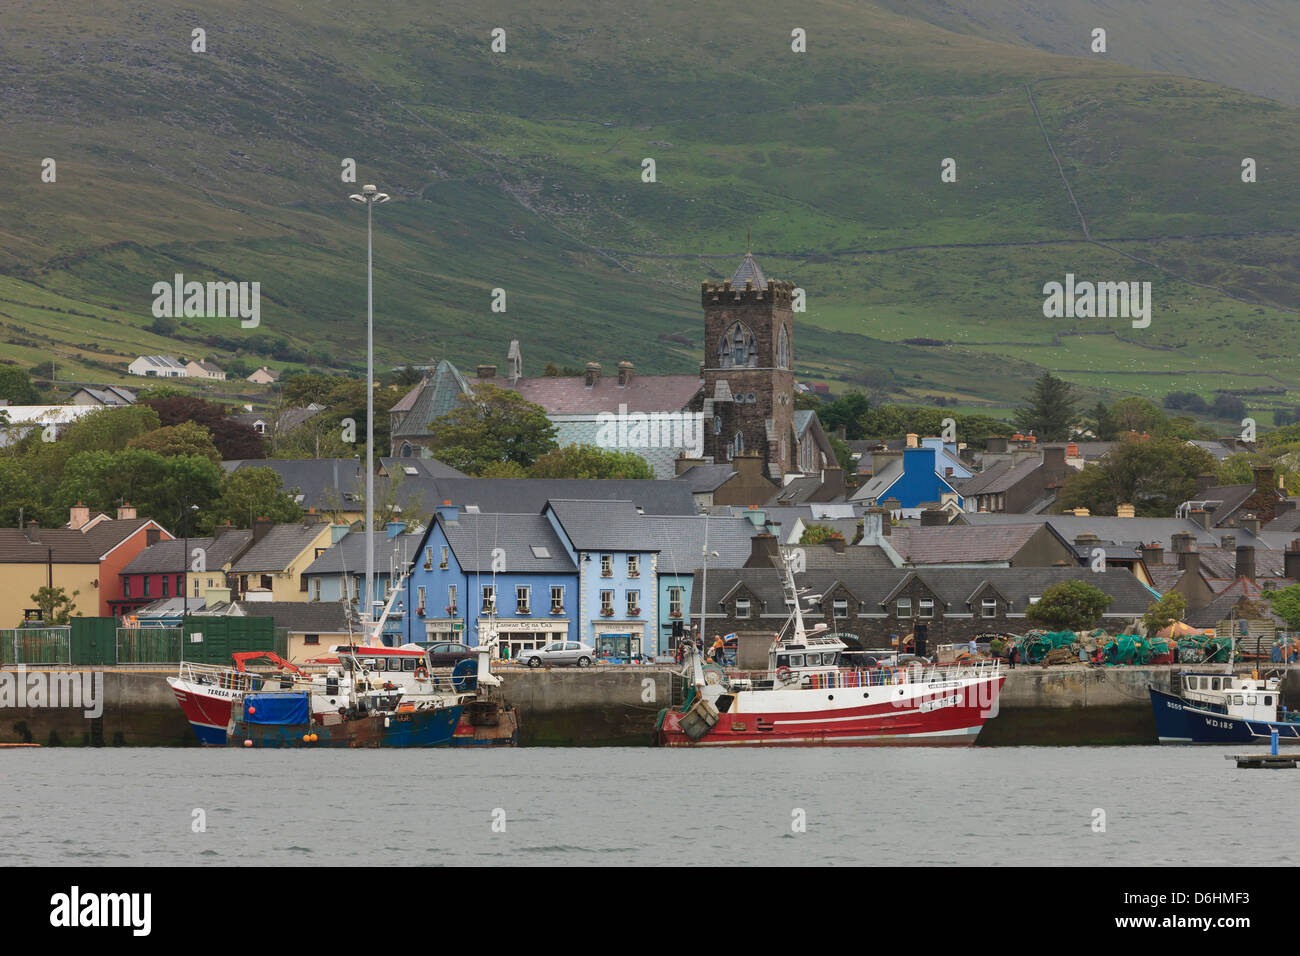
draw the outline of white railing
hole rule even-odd
[[[822,667],[780,668],[776,671],[726,671],[727,680],[732,683],[747,683],[752,686],[761,683],[771,683],[779,687],[806,687],[812,689],[853,688],[946,682],[995,678],[1001,673],[1000,660],[991,659],[948,664],[915,664],[867,668],[828,668]]]

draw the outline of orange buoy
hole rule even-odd
[[[247,739],[243,742],[243,746],[247,748],[253,746],[253,742],[251,739]]]
[[[255,714],[256,712],[255,707],[251,705],[248,708],[248,713],[251,714]]]

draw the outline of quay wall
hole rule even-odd
[[[1156,740],[1146,684],[1169,690],[1178,665],[1110,668],[1021,666],[1008,673],[997,716],[986,724],[977,743],[984,746],[1154,744]],[[656,714],[673,699],[673,670],[653,667],[602,667],[585,670],[573,668],[507,670],[502,672],[504,696],[520,709],[522,745],[601,746],[651,746]],[[183,746],[197,743],[163,677],[175,672],[170,668],[101,668],[71,668],[102,682],[102,715],[88,719],[79,707],[15,707],[0,698],[0,743],[34,742],[44,745]],[[1300,709],[1300,668],[1291,667],[1283,686],[1283,699],[1292,709]],[[5,668],[0,678],[18,679],[12,668]]]

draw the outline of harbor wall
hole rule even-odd
[[[1155,744],[1155,730],[1146,687],[1171,688],[1177,665],[1109,668],[1022,666],[1008,673],[997,716],[986,724],[977,743],[983,746]],[[504,696],[520,709],[522,746],[651,746],[656,715],[672,701],[673,670],[666,668],[511,669],[502,672]],[[83,707],[17,707],[0,698],[0,743],[32,742],[44,745],[169,746],[197,744],[164,679],[172,668],[72,668],[70,672],[102,682],[102,715],[86,718]],[[1300,709],[1300,668],[1291,667],[1283,686],[1283,701],[1293,709]],[[17,679],[12,668],[0,670],[0,681]]]

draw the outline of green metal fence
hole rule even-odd
[[[146,628],[117,628],[116,633],[116,664],[148,664],[179,663],[182,659],[182,629],[171,627],[150,627]]]
[[[48,664],[70,664],[70,627],[65,626],[38,628],[24,628],[0,630],[0,664],[7,665]]]

